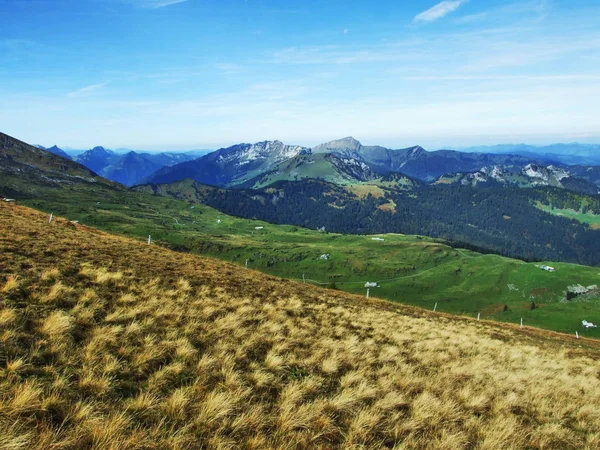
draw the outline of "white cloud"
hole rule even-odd
[[[427,10],[420,13],[414,18],[414,22],[431,22],[441,18],[454,11],[467,1],[465,0],[456,0],[450,1],[446,0],[439,3]]]
[[[104,88],[109,82],[105,82],[101,83],[87,86],[68,93],[67,96],[73,98],[83,97],[88,96]]]

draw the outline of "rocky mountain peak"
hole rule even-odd
[[[350,136],[340,139],[331,141],[317,146],[312,149],[314,153],[323,153],[340,151],[349,152],[354,152],[359,150],[363,146],[359,141],[354,138]]]

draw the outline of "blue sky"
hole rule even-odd
[[[0,0],[0,130],[30,143],[87,148],[97,145],[143,149],[215,148],[241,142],[279,139],[287,143],[311,145],[351,134],[365,144],[379,144],[397,148],[418,144],[428,148],[503,143],[600,142],[600,5],[597,0],[531,0],[514,1],[454,0],[441,1],[285,0]]]

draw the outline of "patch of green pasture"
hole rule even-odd
[[[556,209],[549,205],[537,205],[538,208],[546,212],[556,216],[561,216],[572,219],[577,220],[578,222],[587,224],[594,227],[600,227],[600,215],[591,213],[589,212],[577,211],[570,209]]]

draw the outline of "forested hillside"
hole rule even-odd
[[[599,197],[586,196],[560,189],[547,187],[531,189],[492,187],[483,189],[470,186],[452,185],[416,187],[408,191],[392,189],[371,193],[361,196],[344,187],[317,180],[305,180],[297,182],[278,182],[263,190],[227,190],[208,187],[194,183],[175,185],[144,186],[139,189],[186,200],[202,202],[229,214],[283,224],[290,224],[344,233],[391,233],[420,234],[448,239],[463,246],[529,260],[559,260],[591,265],[600,265],[600,233],[588,225],[563,217],[550,215],[535,206],[539,203],[559,207],[570,207],[598,211]]]

